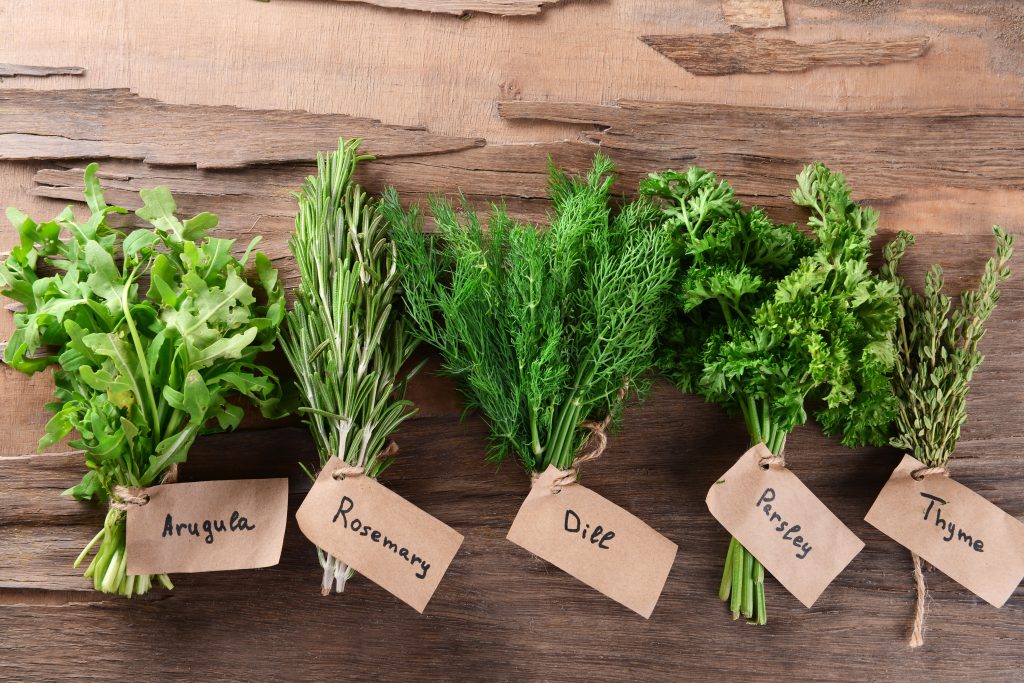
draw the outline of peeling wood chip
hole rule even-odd
[[[485,145],[483,139],[448,137],[434,134],[419,128],[386,125],[372,119],[340,115],[278,110],[253,110],[230,106],[173,105],[138,96],[125,89],[87,90],[17,90],[0,90],[0,109],[5,113],[0,123],[0,159],[11,160],[116,158],[142,160],[150,164],[224,169],[276,163],[307,162],[315,158],[318,151],[335,147],[340,136],[367,138],[366,152],[381,158],[419,156],[446,153]]]
[[[381,7],[447,14],[465,18],[471,13],[479,13],[503,16],[524,16],[539,14],[546,5],[557,4],[563,0],[335,0],[339,2],[356,2],[375,5]]]
[[[85,74],[85,68],[76,66],[53,67],[45,66],[36,66],[0,63],[0,78],[5,77],[23,76],[34,77],[45,77],[59,75],[67,75],[80,76]]]
[[[766,28],[786,26],[786,19],[783,0],[721,0],[723,15],[730,26],[738,28]]]
[[[800,43],[784,39],[767,39],[743,33],[721,33],[717,34],[649,35],[640,37],[643,42],[695,75],[714,76],[743,73],[760,74],[803,71],[820,66],[859,66],[878,65],[914,59],[924,54],[930,39],[924,36],[878,41],[837,40],[817,43]]]

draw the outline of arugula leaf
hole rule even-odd
[[[276,412],[281,393],[271,370],[254,362],[257,354],[272,348],[283,316],[283,291],[262,254],[256,255],[265,304],[260,304],[245,276],[243,264],[231,254],[234,241],[206,237],[206,231],[216,225],[216,217],[205,212],[183,222],[175,216],[176,204],[166,187],[141,191],[144,205],[136,214],[153,225],[126,235],[109,227],[106,216],[127,211],[105,203],[94,163],[85,171],[85,198],[92,216],[80,223],[69,208],[51,222],[39,224],[15,209],[7,212],[22,239],[0,266],[0,292],[24,304],[26,310],[15,315],[15,329],[4,355],[5,363],[29,374],[56,363],[54,413],[39,446],[49,446],[78,430],[70,446],[84,450],[89,473],[66,493],[79,498],[110,499],[115,486],[144,487],[156,483],[171,465],[184,461],[194,439],[214,421],[221,428],[234,428],[241,418],[240,409],[227,403],[231,395],[244,394],[269,415]],[[126,576],[124,558],[124,513],[112,507],[97,541],[103,540],[86,573],[98,590],[130,595],[147,591],[155,578],[169,587],[167,577]],[[143,295],[138,284],[147,275],[151,283]],[[39,276],[43,264],[51,274]]]

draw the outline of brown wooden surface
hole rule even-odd
[[[374,192],[392,184],[411,202],[439,190],[483,205],[503,195],[514,214],[542,220],[545,159],[582,169],[599,145],[619,163],[623,193],[650,171],[698,162],[728,177],[745,201],[762,204],[778,219],[799,220],[786,198],[801,164],[819,159],[848,174],[858,197],[882,210],[883,238],[904,227],[920,235],[905,268],[915,282],[933,261],[945,265],[950,290],[974,285],[992,245],[989,226],[998,221],[1019,235],[1024,224],[1024,22],[1017,2],[950,0],[803,0],[781,3],[737,0],[565,0],[532,17],[452,16],[315,0],[76,3],[11,0],[0,5],[0,201],[45,219],[79,196],[83,165],[98,157],[109,200],[137,207],[137,189],[165,183],[174,191],[183,212],[214,211],[221,216],[220,234],[245,242],[256,233],[290,286],[296,274],[285,246],[295,204],[290,194],[311,170],[311,156],[339,136],[362,136],[381,160],[363,167],[361,180]],[[102,520],[102,510],[58,496],[82,474],[81,457],[62,445],[34,454],[52,387],[46,374],[28,378],[0,366],[0,678],[15,680],[743,680],[1013,681],[1023,679],[1024,588],[998,611],[932,570],[926,647],[912,653],[904,645],[914,606],[909,554],[861,520],[901,454],[890,448],[845,450],[810,426],[796,430],[786,450],[790,466],[868,545],[810,611],[769,579],[769,625],[761,630],[732,622],[715,596],[728,537],[705,510],[705,490],[745,449],[740,421],[660,383],[648,403],[631,408],[605,456],[585,469],[585,483],[647,521],[681,546],[654,617],[645,621],[503,539],[528,482],[513,462],[497,470],[483,461],[487,429],[477,415],[460,420],[461,402],[449,383],[427,374],[411,390],[422,412],[398,433],[402,456],[385,477],[389,486],[465,534],[465,544],[423,617],[365,580],[354,579],[344,595],[321,599],[314,551],[291,524],[281,565],[265,570],[174,577],[177,588],[130,601],[97,595],[69,564]],[[1024,278],[1014,276],[992,321],[952,475],[1021,519],[1022,515]],[[305,427],[293,419],[271,424],[253,417],[239,433],[200,439],[183,471],[184,480],[289,475],[294,510],[308,486],[295,461],[315,458]],[[769,39],[822,48],[846,40],[839,64],[793,73],[766,73],[780,58],[757,47]],[[691,73],[645,45],[642,36],[696,36],[727,47],[688,53]],[[877,62],[914,53],[926,38],[928,49],[908,61],[850,66],[859,49]],[[419,9],[459,12],[474,3],[409,1]],[[757,21],[783,27],[735,33],[735,42],[712,37]],[[480,2],[475,5],[539,7],[540,2]],[[10,333],[11,315],[0,311],[0,338]],[[4,225],[0,249],[13,241]]]

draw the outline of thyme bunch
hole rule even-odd
[[[881,274],[899,288],[902,317],[896,332],[896,358],[892,389],[898,403],[892,445],[912,455],[927,467],[945,469],[956,448],[966,417],[966,403],[971,379],[983,360],[979,345],[985,333],[985,325],[999,301],[999,285],[1011,275],[1008,264],[1012,256],[1014,237],[998,226],[993,226],[996,252],[987,262],[978,288],[960,293],[960,307],[954,307],[953,300],[942,292],[944,284],[942,268],[936,264],[926,274],[923,293],[915,293],[897,271],[908,247],[913,244],[913,235],[901,231],[885,250]],[[926,589],[919,555],[911,552],[917,585],[916,617],[910,641],[911,648],[922,645]]]
[[[365,476],[377,478],[392,461],[384,447],[389,436],[415,411],[411,402],[403,398],[406,382],[413,373],[402,376],[402,368],[418,343],[408,332],[398,302],[399,279],[395,244],[388,238],[388,227],[376,202],[352,179],[358,163],[373,157],[357,153],[362,140],[340,140],[338,150],[317,156],[317,174],[308,178],[297,196],[298,202],[294,233],[289,243],[301,276],[293,308],[287,313],[287,324],[282,333],[282,347],[295,374],[303,405],[298,410],[304,414],[318,449],[321,467],[335,455],[348,464],[363,468]],[[318,549],[323,572],[322,593],[341,592],[354,571],[340,560]]]
[[[599,153],[586,176],[569,175],[549,164],[549,195],[553,203],[547,230],[517,221],[501,206],[492,206],[485,229],[478,214],[463,202],[461,216],[447,200],[432,197],[429,209],[438,227],[438,235],[423,234],[423,215],[415,208],[403,210],[393,189],[385,193],[382,207],[393,228],[410,317],[415,321],[418,336],[441,351],[445,371],[459,380],[470,407],[481,409],[491,428],[490,458],[497,463],[513,452],[527,471],[539,473],[551,465],[567,471],[589,435],[582,422],[617,414],[625,397],[619,393],[628,382],[633,388],[650,366],[656,337],[667,312],[665,294],[675,268],[668,237],[656,206],[644,199],[615,209],[612,199],[613,163]]]

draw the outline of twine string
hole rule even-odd
[[[927,596],[927,589],[923,572],[923,562],[918,554],[911,552],[916,590],[915,617],[909,643],[910,648],[918,648],[924,644],[923,636]],[[938,475],[949,477],[949,472],[946,466],[918,468],[911,472],[911,477],[916,481],[920,481],[929,476]]]
[[[354,465],[342,461],[337,468],[332,471],[331,476],[337,480],[343,480],[348,477],[355,477],[362,476],[365,472],[365,467]],[[399,448],[395,441],[391,441],[376,457],[379,459],[391,458],[397,455]]]

